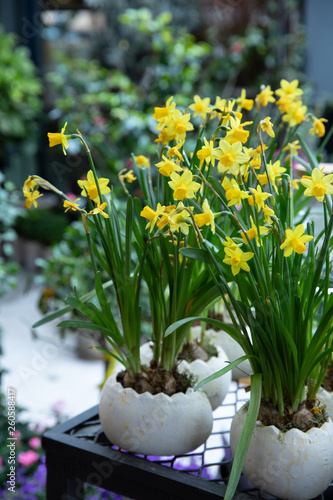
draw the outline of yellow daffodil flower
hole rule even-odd
[[[289,151],[289,154],[293,155],[297,155],[298,150],[302,148],[301,147],[298,140],[295,140],[295,141],[288,143],[282,150],[282,152]]]
[[[138,168],[142,168],[142,167],[146,168],[150,168],[150,163],[149,158],[143,155],[138,155],[140,156],[134,156],[135,161]]]
[[[287,112],[292,104],[294,103],[294,99],[292,95],[285,95],[281,97],[280,98],[276,103],[276,104],[278,107],[281,114],[287,113]]]
[[[200,116],[204,120],[207,116],[211,109],[210,102],[210,98],[206,97],[208,98],[201,99],[199,95],[195,95],[194,98],[194,103],[189,106],[189,110],[190,109],[194,111],[193,117]]]
[[[239,248],[237,244],[229,237],[226,237],[226,241],[222,241],[222,244],[225,246],[223,247],[229,248],[232,252]]]
[[[296,101],[289,105],[286,113],[282,118],[282,120],[289,123],[290,127],[293,127],[303,122],[304,121],[307,108],[305,105],[303,105],[301,101]]]
[[[168,149],[167,154],[168,158],[171,159],[175,156],[179,159],[179,160],[184,161],[184,159],[181,153],[180,154],[180,150],[184,144],[185,140],[184,140],[180,142],[175,146]]]
[[[305,244],[313,239],[313,236],[304,234],[304,227],[302,223],[296,227],[294,231],[290,229],[286,229],[285,235],[285,239],[280,248],[282,251],[284,248],[284,256],[289,257],[294,250],[298,254],[303,254],[306,249]]]
[[[161,161],[155,165],[159,170],[160,174],[166,177],[170,177],[171,172],[183,171],[183,168],[178,165],[174,161],[170,160],[163,155],[162,157],[162,161]]]
[[[261,159],[262,149],[260,144],[256,149],[252,150],[250,154],[251,158],[252,158],[250,162],[251,167],[255,169],[260,169],[261,163]],[[264,143],[263,146],[264,152],[267,148],[267,147]],[[246,152],[246,150],[244,147],[244,151]]]
[[[296,190],[300,189],[299,188],[299,183],[302,181],[299,179],[293,179],[292,182],[292,187]]]
[[[236,204],[239,206],[242,202],[243,199],[245,199],[249,198],[249,194],[242,190],[240,188],[236,181],[233,178],[230,182],[229,186],[225,193],[227,201],[229,202],[227,206],[232,206]]]
[[[37,203],[36,201],[39,197],[44,196],[38,190],[35,190],[31,191],[26,191],[23,193],[26,199],[25,200],[24,207],[30,209],[32,204],[33,204],[35,208],[37,207]]]
[[[231,100],[228,101],[219,97],[216,97],[214,108],[220,110],[223,115],[222,124],[223,125],[228,125],[232,116],[231,113],[233,113],[240,121],[242,117],[242,113],[233,110],[234,104],[235,106],[235,100],[231,101]]]
[[[95,180],[94,174],[90,169],[87,174],[87,180],[79,180],[78,183],[79,187],[82,189],[81,196],[88,197],[96,203],[99,203],[99,198],[97,186]],[[109,183],[109,179],[103,178],[98,178],[98,182],[100,189],[101,194],[106,194],[110,192],[110,188],[106,185]]]
[[[171,116],[175,109],[177,103],[173,102],[172,101],[173,97],[170,97],[167,101],[165,107],[155,107],[154,110],[153,118],[155,118],[158,122],[158,123],[155,128],[157,130],[161,130],[165,127],[165,123],[167,119]]]
[[[210,164],[211,162],[214,167],[215,160],[214,151],[213,153],[214,147],[214,142],[212,141],[208,141],[204,136],[204,144],[201,149],[197,151],[197,157],[199,158],[200,162],[200,166],[202,165],[205,160],[206,164]]]
[[[268,116],[263,120],[260,121],[260,125],[262,130],[267,133],[270,137],[275,137],[275,133],[273,130],[273,125],[271,121],[269,120],[272,119]]]
[[[37,184],[32,178],[30,175],[26,181],[25,181],[22,189],[23,193],[27,193],[33,190],[34,188]]]
[[[231,188],[231,179],[226,175],[225,175],[221,183],[223,188],[224,188],[225,192],[226,191]]]
[[[270,162],[267,166],[268,174],[272,184],[277,194],[278,190],[276,185],[276,181],[280,179],[282,173],[286,172],[286,168],[279,165],[281,164],[280,160],[278,160],[273,164]],[[258,174],[258,179],[262,186],[268,184],[268,179],[266,171],[264,174]]]
[[[264,221],[267,225],[271,225],[273,224],[273,220],[270,218],[275,215],[275,213],[268,205],[264,205],[263,210],[264,217]]]
[[[79,198],[78,198],[74,201],[64,200],[63,205],[66,208],[65,213],[70,209],[74,211],[80,210],[80,207],[78,203],[77,202],[81,199]]]
[[[322,409],[317,406],[315,406],[311,408],[311,413],[312,411],[314,415],[318,414],[322,414],[323,413],[323,409]]]
[[[159,229],[161,230],[170,223],[170,218],[174,213],[176,210],[176,206],[174,205],[170,205],[172,206],[166,206],[164,212],[162,216],[157,222],[156,224]]]
[[[176,173],[177,172],[172,172],[170,176],[172,180],[168,182],[169,185],[174,192],[173,196],[175,200],[181,200],[186,199],[195,198],[195,193],[201,188],[201,184],[193,181],[193,174],[189,170],[185,170],[181,176]]]
[[[323,137],[325,134],[325,127],[324,122],[327,122],[328,120],[324,118],[319,118],[321,119],[314,118],[313,123],[313,129],[312,127],[309,131],[312,135],[316,134],[319,138]]]
[[[255,225],[251,216],[250,217],[251,227],[250,229],[246,231],[247,237],[247,239],[244,233],[241,234],[242,240],[243,238],[244,243],[248,243],[248,239],[251,240],[255,238],[256,239],[257,247],[262,246],[262,243],[260,237],[261,236],[268,233],[269,229],[268,228],[263,226],[259,226],[259,232],[258,234],[258,229],[256,225]]]
[[[173,140],[175,136],[171,136],[169,135],[166,127],[164,128],[163,128],[157,138],[154,142],[156,142],[159,146],[159,144],[166,145],[172,140]]]
[[[245,109],[249,111],[251,111],[253,107],[254,102],[253,99],[247,99],[246,96],[246,90],[242,88],[241,95],[238,99],[236,99],[237,106],[236,111],[240,113],[241,109]]]
[[[101,215],[105,218],[109,218],[109,215],[103,211],[106,208],[107,204],[108,203],[104,202],[103,203],[99,205],[90,212],[85,215],[85,217],[93,215]]]
[[[49,133],[47,134],[49,139],[49,147],[53,147],[57,145],[62,144],[63,152],[65,156],[66,154],[66,150],[69,146],[68,142],[67,137],[69,137],[64,134],[67,124],[67,122],[66,122],[60,133]]]
[[[133,175],[133,170],[129,170],[126,174],[123,175],[123,178],[127,181],[125,182],[132,183],[138,178]]]
[[[194,219],[199,228],[204,226],[205,225],[210,225],[213,234],[215,234],[215,232],[214,213],[211,211],[210,206],[207,199],[205,199],[202,205],[202,207],[203,213],[198,214],[194,215]]]
[[[262,189],[260,185],[258,185],[257,188],[252,188],[250,187],[249,189],[253,196],[249,196],[248,201],[251,206],[257,205],[258,212],[260,212],[263,207],[264,209],[264,202],[271,194],[262,191]]]
[[[233,118],[231,115],[230,120],[230,124],[231,130],[228,131],[225,137],[225,140],[230,143],[233,144],[240,141],[241,143],[245,144],[249,136],[249,131],[245,130],[244,131],[244,127],[253,123],[252,121],[248,121],[243,123],[242,124],[239,118]]]
[[[315,196],[318,201],[320,202],[324,201],[324,196],[327,194],[333,194],[333,188],[332,184],[333,180],[333,174],[324,175],[322,171],[317,168],[312,170],[311,176],[302,176],[301,180],[301,184],[306,188],[304,194],[306,197]]]
[[[250,271],[250,266],[246,263],[253,257],[254,253],[252,252],[244,252],[238,247],[234,248],[230,247],[225,247],[225,252],[226,256],[223,261],[226,264],[230,265],[232,273],[234,276],[238,274],[241,269],[248,272]]]
[[[222,138],[219,142],[219,149],[215,149],[213,153],[215,158],[219,161],[218,165],[218,169],[220,173],[229,172],[237,177],[239,172],[240,164],[246,163],[250,160],[249,156],[242,152],[242,142],[236,142],[231,144]]]
[[[183,115],[180,110],[176,109],[171,116],[166,119],[167,132],[169,136],[174,136],[176,141],[180,141],[184,139],[186,135],[187,131],[191,131],[194,127],[190,121],[191,115],[188,113]]]
[[[150,232],[152,232],[156,223],[157,222],[159,217],[164,214],[165,206],[162,206],[159,202],[157,205],[156,211],[155,211],[148,206],[145,206],[139,215],[149,220],[150,222],[146,225],[146,229],[150,227]]]
[[[180,202],[176,208],[178,209],[169,215],[169,227],[171,232],[177,231],[177,232],[181,231],[182,233],[186,235],[189,233],[189,229],[190,225],[188,221],[190,220],[190,215],[188,211],[184,207],[183,203]]]
[[[261,85],[261,92],[256,96],[255,100],[257,107],[261,106],[265,107],[269,104],[267,103],[271,103],[275,102],[275,98],[273,96],[273,92],[270,85],[266,86],[265,85]]]
[[[293,99],[298,98],[303,94],[303,90],[299,88],[298,87],[299,81],[295,79],[291,82],[286,81],[288,80],[282,79],[280,82],[280,88],[275,91],[276,95],[280,97],[285,96],[291,96]]]
[[[161,230],[165,228],[170,222],[170,220],[171,214],[164,214],[157,222],[157,227]]]

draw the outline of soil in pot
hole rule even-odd
[[[139,395],[147,391],[153,395],[161,393],[171,396],[179,392],[186,393],[187,389],[195,385],[195,377],[187,372],[179,373],[176,367],[170,372],[158,366],[153,362],[151,362],[149,367],[147,368],[142,367],[142,371],[133,378],[127,371],[122,371],[117,374],[116,380],[122,384],[124,388],[133,388]]]
[[[185,360],[189,363],[195,360],[199,359],[205,362],[209,360],[212,356],[218,356],[218,352],[215,346],[211,343],[207,343],[201,344],[198,340],[194,340],[184,345],[182,350],[178,356],[178,360]]]
[[[329,419],[325,411],[325,405],[318,400],[315,399],[311,401],[305,401],[300,404],[296,412],[285,413],[281,415],[275,406],[270,402],[263,400],[261,402],[260,408],[257,420],[261,422],[265,426],[273,425],[281,431],[285,432],[293,428],[299,429],[303,432],[307,432],[311,427],[320,427]]]

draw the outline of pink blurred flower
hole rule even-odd
[[[231,46],[230,48],[232,53],[239,53],[243,51],[244,47],[242,43],[238,42],[234,42]]]
[[[36,436],[37,437],[32,437],[28,442],[31,448],[36,449],[40,447],[41,445],[41,440],[40,438]]]
[[[30,466],[39,460],[39,454],[32,450],[29,450],[25,452],[21,452],[18,457],[18,462],[22,465],[27,467]]]
[[[52,409],[58,416],[62,415],[64,408],[66,405],[66,403],[64,401],[60,400],[56,402],[52,405]]]
[[[3,464],[3,459],[0,455],[0,470],[2,468]]]
[[[66,196],[72,201],[74,201],[77,197],[74,193],[70,192],[66,193]]]
[[[98,116],[94,118],[94,122],[98,127],[102,127],[106,122],[106,119],[105,118],[101,116]]]
[[[21,435],[21,432],[19,430],[15,430],[14,432],[14,436],[16,439],[20,439]]]

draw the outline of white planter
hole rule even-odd
[[[183,372],[187,370],[195,376],[197,377],[197,383],[216,372],[220,370],[226,366],[227,356],[221,347],[217,346],[218,356],[213,356],[206,362],[199,359],[195,360],[190,363],[184,360],[181,361],[178,366],[178,371]],[[231,381],[231,371],[226,374],[212,381],[203,386],[202,390],[206,393],[211,405],[213,411],[222,403],[228,392]],[[142,364],[149,365],[152,358],[152,343],[150,342],[141,346],[140,353],[140,359]]]
[[[99,411],[102,428],[111,443],[129,451],[137,453],[162,456],[167,455],[181,455],[195,449],[207,440],[212,430],[213,420],[211,406],[205,394],[201,391],[195,392],[191,388],[185,393],[177,393],[170,397],[162,393],[153,396],[147,392],[140,394],[130,388],[125,388],[111,376],[102,388]]]
[[[178,371],[181,372],[187,370],[197,377],[197,383],[225,367],[228,363],[226,364],[227,356],[220,346],[216,346],[218,352],[218,356],[213,356],[206,362],[199,359],[193,361],[189,363],[183,359],[178,366]],[[209,382],[202,387],[202,389],[206,394],[211,404],[212,410],[215,410],[221,404],[228,392],[231,381],[231,370],[228,373],[214,380]]]
[[[215,339],[216,344],[222,347],[225,352],[227,356],[228,361],[232,362],[241,357],[245,355],[244,351],[236,341],[224,331],[216,331],[215,334]],[[236,367],[232,369],[232,380],[238,380],[252,374],[252,369],[249,361],[247,360],[241,363]]]
[[[297,429],[292,429],[283,434],[274,426],[263,426],[261,422],[257,422],[250,443],[243,469],[243,475],[263,492],[282,499],[295,500],[308,500],[314,498],[327,489],[333,477],[333,424],[330,420],[320,428],[313,428],[305,433]],[[232,423],[230,437],[231,450],[234,457],[237,443],[246,418],[246,410],[243,406],[236,414]]]
[[[321,387],[318,392],[316,397],[326,405],[326,411],[329,417],[333,420],[333,393],[332,391],[328,391],[324,389]]]

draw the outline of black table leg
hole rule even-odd
[[[46,453],[47,475],[46,496],[46,500],[84,500],[84,485],[82,481],[78,479],[77,480],[68,474],[68,469],[63,462],[63,458],[53,453],[48,452]]]

